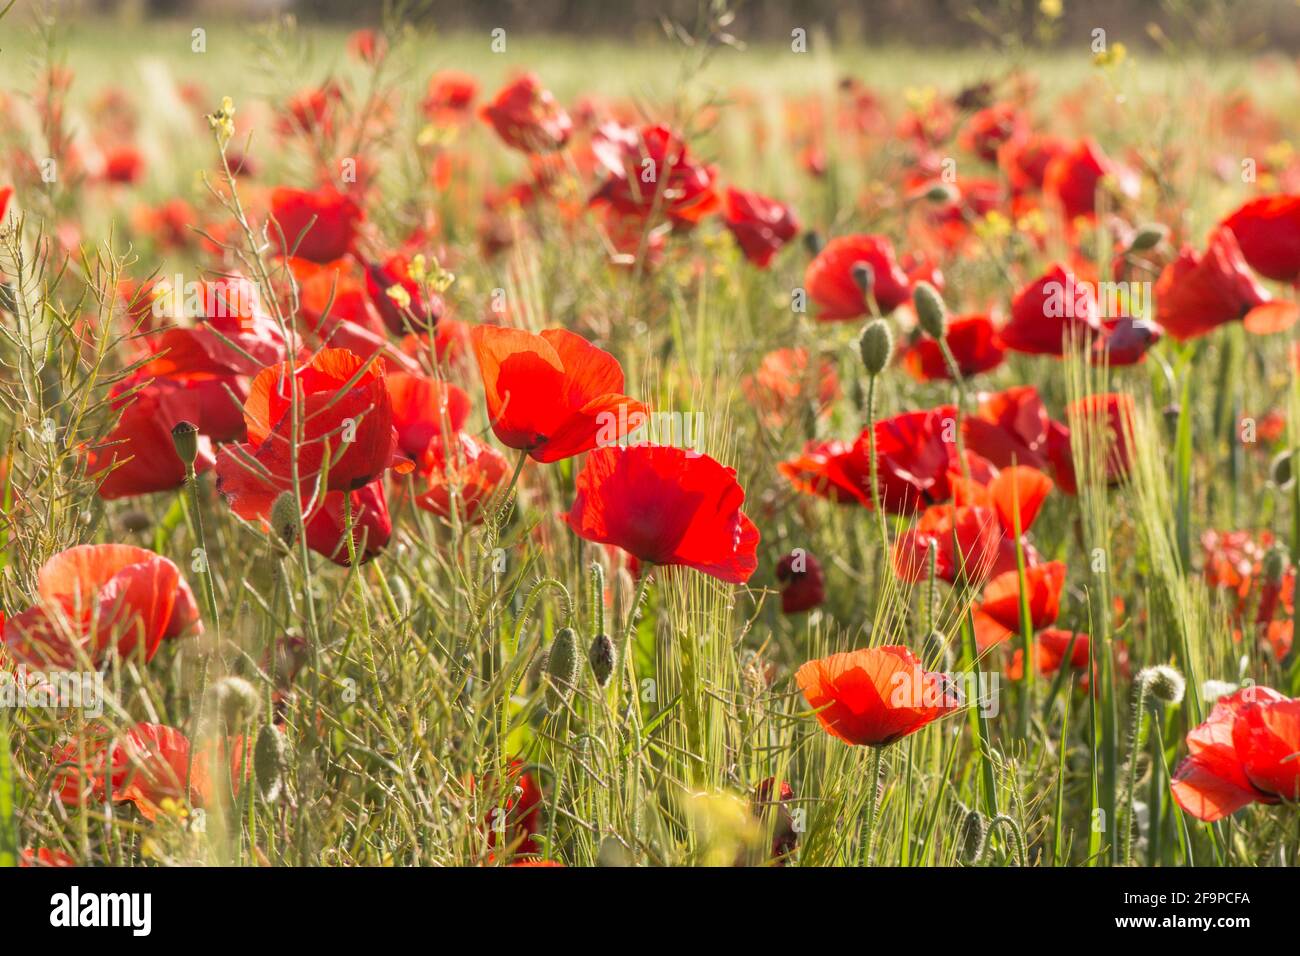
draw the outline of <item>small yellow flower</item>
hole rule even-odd
[[[1062,0],[1040,0],[1039,7],[1040,12],[1047,18],[1054,20],[1060,18],[1063,12],[1063,5]]]
[[[1125,60],[1127,53],[1126,46],[1121,42],[1115,42],[1093,56],[1093,64],[1102,67],[1116,67]]]
[[[399,284],[394,284],[386,290],[387,296],[401,309],[409,309],[411,304],[411,298],[409,293],[406,288]]]

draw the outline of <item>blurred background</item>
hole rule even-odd
[[[741,5],[734,30],[740,40],[775,40],[789,35],[792,28],[823,29],[838,43],[901,43],[960,46],[1013,42],[1047,46],[1085,41],[1097,27],[1124,34],[1128,42],[1175,50],[1179,48],[1300,51],[1300,0],[937,0],[749,0]],[[700,14],[701,0],[477,0],[461,2],[358,0],[74,0],[60,3],[62,9],[115,17],[127,21],[160,17],[242,19],[289,11],[301,19],[360,24],[379,22],[386,10],[399,6],[410,20],[428,19],[447,30],[489,29],[500,26],[522,31],[579,34],[638,39],[660,30],[664,16],[688,24]],[[47,0],[18,0],[18,6],[43,4]]]

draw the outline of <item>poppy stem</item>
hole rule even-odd
[[[1135,689],[1135,700],[1129,760],[1126,775],[1126,784],[1123,808],[1123,816],[1120,826],[1122,845],[1121,861],[1124,866],[1132,866],[1132,854],[1134,822],[1134,805],[1138,756],[1146,747],[1147,720],[1148,680],[1139,680]]]
[[[869,788],[866,819],[864,823],[860,851],[861,866],[872,866],[874,833],[881,786],[881,774],[883,746],[873,746],[868,775]]]
[[[889,546],[887,529],[879,487],[878,476],[877,446],[875,429],[876,417],[876,409],[875,402],[877,375],[871,373],[868,377],[867,415],[867,427],[869,435],[869,463],[872,505],[877,517],[885,557],[887,558]]]
[[[201,590],[209,619],[213,627],[215,647],[220,648],[220,624],[212,575],[212,569],[208,554],[199,503],[196,472],[192,461],[186,463],[185,494],[201,556]],[[190,737],[190,745],[186,763],[186,779],[184,799],[188,804],[192,793],[191,786],[194,757],[198,744],[197,733],[202,723],[210,660],[210,654],[200,652],[201,656],[197,697]]]

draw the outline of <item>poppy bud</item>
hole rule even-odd
[[[588,651],[588,660],[597,684],[602,688],[606,686],[611,676],[615,660],[615,649],[611,638],[605,634],[599,634],[594,637]]]
[[[861,359],[868,374],[872,376],[879,375],[887,366],[892,356],[894,349],[893,335],[888,322],[882,319],[875,319],[865,325],[858,342]]]
[[[825,243],[820,233],[810,230],[804,234],[803,241],[806,249],[811,256],[815,256],[819,254]]]
[[[864,261],[858,261],[853,263],[851,270],[852,279],[861,291],[864,297],[870,294],[874,283],[874,271],[871,265]]]
[[[261,700],[256,690],[249,681],[237,676],[227,676],[213,684],[209,690],[209,695],[214,705],[213,714],[227,730],[239,727],[249,718],[255,716],[260,707]]]
[[[947,318],[945,305],[941,296],[929,283],[922,281],[916,284],[913,293],[913,303],[919,325],[923,331],[933,339],[940,340],[945,336]]]
[[[171,432],[174,445],[177,453],[187,470],[192,469],[198,454],[198,428],[194,423],[187,421],[180,421],[173,427]]]
[[[149,529],[152,525],[152,519],[148,513],[134,508],[122,514],[119,520],[120,525],[123,530],[129,532],[140,532]]]
[[[1294,473],[1292,465],[1292,450],[1287,450],[1275,455],[1270,464],[1270,480],[1278,488],[1282,490],[1289,490],[1294,479]]]
[[[273,531],[286,546],[292,546],[296,539],[299,526],[299,517],[298,506],[293,494],[286,491],[277,496],[272,505],[270,520]]]
[[[1181,702],[1185,691],[1185,681],[1181,673],[1168,665],[1158,665],[1146,668],[1137,674],[1139,683],[1145,685],[1145,689],[1153,698],[1166,704],[1175,705]]]
[[[1131,253],[1147,251],[1159,245],[1168,235],[1168,228],[1158,223],[1149,223],[1138,228],[1130,242],[1127,251]]]
[[[1279,542],[1274,544],[1266,554],[1262,563],[1263,576],[1266,581],[1277,584],[1281,582],[1290,564],[1290,556],[1287,547]]]
[[[972,809],[966,815],[962,822],[959,834],[959,844],[963,859],[970,864],[978,864],[983,857],[988,833],[988,820],[977,810]]]
[[[958,197],[957,191],[950,185],[943,183],[937,183],[929,188],[923,196],[926,200],[937,205],[947,205],[956,201]]]
[[[549,713],[556,713],[563,709],[573,692],[579,678],[579,664],[576,632],[571,628],[566,627],[557,632],[551,647],[546,670],[546,685],[545,706]]]
[[[254,748],[254,767],[258,789],[263,799],[268,803],[274,803],[282,792],[284,777],[289,765],[290,753],[287,739],[282,730],[271,724],[261,727]]]

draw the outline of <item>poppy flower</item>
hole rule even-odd
[[[385,376],[392,412],[393,424],[397,431],[400,450],[413,459],[418,459],[433,440],[445,431],[458,432],[462,428],[470,412],[470,399],[462,389],[455,385],[415,373],[393,372]]]
[[[458,118],[468,112],[478,91],[477,82],[473,76],[457,71],[442,71],[432,75],[428,81],[427,90],[422,106],[425,116],[432,121],[445,122],[452,118]]]
[[[392,523],[387,504],[383,479],[378,479],[353,492],[333,491],[326,494],[304,522],[306,543],[310,549],[342,567],[350,566],[350,555],[346,532],[347,522],[345,494],[351,497],[353,547],[357,554],[359,564],[367,562],[379,554],[387,544],[391,535]]]
[[[942,675],[925,671],[919,658],[903,646],[880,646],[835,654],[803,663],[795,675],[796,682],[824,729],[834,737],[853,745],[884,746],[917,731],[945,714],[957,709],[958,703],[950,692]]]
[[[132,146],[127,145],[115,148],[109,151],[104,159],[103,179],[107,182],[125,185],[133,185],[139,183],[144,174],[145,162],[140,152]]]
[[[1067,426],[1051,419],[1034,385],[1015,386],[1002,392],[982,394],[975,413],[962,418],[963,435],[967,451],[977,454],[1000,469],[1021,463],[1052,474],[1062,492],[1076,494],[1069,430]]]
[[[273,239],[280,246],[282,254],[324,264],[342,257],[352,250],[360,223],[364,218],[364,212],[354,199],[327,185],[316,191],[277,186],[271,194],[271,217],[274,221],[271,231]]]
[[[13,195],[14,190],[13,187],[0,187],[0,220],[3,220],[7,212],[8,205]]]
[[[130,802],[150,821],[157,820],[163,801],[176,800],[200,808],[221,791],[212,785],[212,756],[223,756],[228,744],[218,742],[199,752],[190,760],[191,741],[180,731],[167,725],[142,722],[134,725],[118,739],[111,739],[104,729],[93,731],[80,741],[74,740],[56,749],[52,762],[60,766],[52,783],[55,792],[66,805],[75,805],[83,801],[104,802],[110,791],[114,803]],[[226,787],[238,791],[243,760],[243,741],[236,738],[229,757],[231,779]]]
[[[1023,353],[1062,356],[1068,336],[1087,339],[1099,334],[1101,326],[1094,288],[1091,283],[1080,280],[1062,265],[1057,264],[1033,282],[1021,289],[1013,300],[1010,319],[999,334],[1005,349]]]
[[[911,514],[930,504],[942,503],[951,497],[950,475],[962,473],[956,442],[957,415],[954,406],[941,406],[930,410],[905,413],[875,422],[874,426],[879,492],[883,509],[894,514]],[[868,463],[866,472],[869,477],[870,431],[864,430],[855,443],[855,453]],[[967,464],[981,477],[990,474],[986,464],[968,452]]]
[[[781,605],[783,614],[794,614],[815,608],[824,601],[825,595],[823,572],[819,561],[813,556],[800,548],[783,557],[776,566],[775,575],[781,586]]]
[[[178,489],[186,479],[187,469],[177,453],[172,435],[172,428],[182,421],[195,422],[201,417],[200,392],[183,384],[165,379],[157,379],[135,390],[139,384],[133,380],[122,383],[113,390],[118,394],[110,400],[110,406],[121,413],[119,419],[102,443],[88,451],[87,477],[100,479],[97,491],[99,497],[110,500]],[[215,462],[208,436],[199,435],[198,454],[194,464],[196,474],[208,471]]]
[[[1143,362],[1147,353],[1163,336],[1164,329],[1156,322],[1128,317],[1103,320],[1101,336],[1093,341],[1090,359],[1095,365],[1103,362],[1112,367],[1129,366]]]
[[[842,504],[857,504],[870,507],[870,482],[869,461],[862,457],[856,444],[837,439],[808,441],[800,455],[792,459],[778,463],[778,470],[797,490]]]
[[[65,852],[60,850],[42,847],[36,850],[30,849],[23,849],[19,859],[18,867],[39,868],[62,868],[75,867],[76,863],[73,857]]]
[[[488,415],[497,438],[508,447],[525,451],[538,462],[554,462],[618,440],[645,422],[645,406],[623,394],[624,379],[621,367],[614,357],[565,329],[548,329],[536,334],[522,330],[482,325],[472,329],[472,341],[484,385]]]
[[[720,202],[716,189],[716,169],[712,166],[699,163],[692,157],[685,142],[666,125],[647,126],[637,131],[607,124],[599,131],[592,147],[597,159],[608,175],[589,203],[636,222],[638,234],[644,233],[644,224],[654,215],[664,215],[678,228],[689,228],[717,210]]]
[[[982,313],[955,317],[949,321],[944,337],[962,377],[967,378],[997,367],[1004,361],[1005,352],[997,337],[996,330],[990,318]],[[917,380],[922,382],[950,379],[950,374],[939,343],[927,336],[918,336],[903,349],[901,362],[905,370]]]
[[[1222,225],[1233,232],[1242,254],[1250,267],[1265,277],[1279,281],[1294,283],[1300,278],[1300,194],[1259,197],[1245,203],[1222,221]]]
[[[1108,393],[1086,396],[1066,406],[1066,416],[1072,430],[1084,435],[1086,440],[1092,429],[1085,429],[1084,422],[1093,422],[1099,438],[1106,446],[1098,449],[1098,454],[1104,455],[1104,470],[1106,483],[1112,484],[1123,480],[1129,473],[1132,458],[1131,441],[1135,423],[1135,410],[1132,396],[1125,393]]]
[[[362,62],[368,64],[373,64],[384,58],[387,54],[388,46],[386,38],[372,29],[365,28],[354,31],[348,38],[347,45],[348,52]]]
[[[799,831],[787,805],[795,801],[795,793],[790,784],[783,780],[778,786],[774,777],[769,777],[759,783],[755,789],[751,804],[751,809],[755,817],[761,820],[771,820],[772,838],[770,857],[779,865],[784,865],[785,859],[797,848]]]
[[[1269,296],[1250,271],[1233,232],[1220,228],[1214,232],[1203,254],[1185,245],[1176,260],[1167,265],[1158,277],[1155,287],[1157,318],[1171,336],[1181,341],[1204,335],[1229,322],[1243,321],[1249,331],[1264,333],[1281,330],[1294,321],[1294,311],[1286,303],[1271,305]]]
[[[1044,195],[1059,206],[1068,220],[1095,214],[1097,190],[1105,177],[1112,177],[1121,192],[1134,196],[1138,183],[1132,172],[1109,159],[1092,139],[1084,139],[1071,148],[1053,157],[1045,166],[1042,188]]]
[[[1054,622],[1058,616],[1060,600],[1065,582],[1066,566],[1063,562],[1055,561],[1026,568],[1024,574],[1028,597],[1030,622],[1033,630],[1041,630]],[[1012,631],[1020,631],[1020,595],[1019,572],[1013,569],[994,577],[985,588],[980,609],[999,624]]]
[[[994,162],[1003,143],[1025,132],[1026,126],[1024,115],[1011,103],[1000,103],[978,111],[970,117],[962,131],[961,143],[964,148],[974,153],[987,162]]]
[[[527,855],[539,852],[539,847],[534,838],[541,830],[542,791],[533,775],[527,772],[522,761],[513,758],[509,763],[501,803],[487,814],[484,821],[488,845],[494,848],[506,850],[514,854]],[[492,790],[498,789],[495,780],[489,778],[485,785]]]
[[[144,660],[151,660],[163,641],[203,632],[194,595],[177,566],[170,560],[145,549],[120,544],[79,545],[52,556],[40,569],[37,576],[37,605],[4,621],[3,639],[5,648],[15,659],[36,666],[55,666],[73,670],[84,655],[97,667],[113,649],[124,658],[141,646]]]
[[[444,312],[444,302],[435,294],[426,294],[424,287],[410,276],[409,262],[405,256],[395,255],[382,262],[366,262],[366,285],[367,293],[388,329],[395,334],[405,334],[413,329],[418,331],[435,324]],[[400,307],[389,292],[398,286],[404,294]]]
[[[870,310],[867,297],[854,273],[863,266],[870,267],[870,291],[881,313],[886,315],[911,298],[911,281],[895,257],[893,246],[886,238],[876,235],[852,235],[832,238],[805,269],[804,287],[809,297],[817,307],[817,318],[826,321],[850,320],[867,315]]]
[[[403,472],[411,468],[394,460],[399,445],[382,364],[366,362],[345,349],[324,349],[302,366],[284,363],[264,369],[253,379],[244,411],[249,441],[243,444],[222,446],[217,463],[217,487],[237,514],[246,519],[267,518],[276,496],[293,489],[295,454],[300,499],[310,500],[323,478],[322,491],[355,491],[369,484],[394,464]]]
[[[591,542],[619,546],[643,563],[687,566],[729,583],[746,583],[757,567],[758,528],[741,510],[745,496],[732,470],[706,455],[668,446],[636,445],[603,447],[592,450],[575,480],[575,500],[565,519],[574,533]]]
[[[840,394],[840,386],[834,363],[826,358],[819,359],[815,374],[810,370],[808,350],[801,348],[782,348],[765,353],[755,373],[742,379],[741,385],[747,399],[759,412],[764,424],[777,429],[799,411],[802,397],[815,389],[817,395],[808,394],[805,401],[809,403],[815,402],[815,414],[821,416],[829,413],[831,407]]]
[[[757,194],[728,187],[725,194],[724,219],[726,226],[735,238],[746,258],[760,268],[767,268],[778,251],[798,233],[798,222],[789,207],[775,200]]]
[[[1214,822],[1253,802],[1268,803],[1300,800],[1300,762],[1295,755],[1300,752],[1300,700],[1287,698],[1270,688],[1251,685],[1217,701],[1208,719],[1187,734],[1188,757],[1176,769],[1171,787],[1174,800],[1186,812],[1203,821]]]
[[[416,486],[415,504],[419,507],[445,518],[451,518],[457,509],[462,521],[474,522],[483,520],[482,506],[487,503],[508,472],[509,466],[504,456],[492,447],[463,432],[446,439],[440,436],[430,441],[420,458],[413,478]]]
[[[573,131],[572,121],[550,92],[542,88],[536,75],[528,72],[501,89],[495,98],[481,109],[481,117],[493,126],[498,135],[508,146],[526,153],[543,153],[558,150],[566,144]]]
[[[1053,159],[1068,149],[1067,143],[1057,138],[1047,135],[1036,134],[1025,137],[1014,137],[1003,142],[998,149],[997,162],[1007,179],[1015,196],[1040,190],[1043,185],[1047,167]]]
[[[954,584],[961,578],[976,584],[1017,567],[1016,529],[1021,533],[1021,551],[1028,567],[1038,563],[1038,553],[1023,536],[1030,530],[1053,484],[1049,478],[1037,470],[1023,465],[1002,470],[987,486],[954,478],[954,496],[958,504],[927,507],[914,527],[899,536],[894,545],[893,558],[896,575],[915,584],[928,578],[930,552],[934,552],[936,577]]]
[[[1064,665],[1075,671],[1089,671],[1091,656],[1090,635],[1066,629],[1048,628],[1035,635],[1033,641],[1033,656],[1037,673],[1044,676],[1055,675]],[[1017,649],[1014,653],[1011,665],[1008,669],[1008,677],[1012,680],[1020,680],[1023,676],[1023,655],[1021,649]],[[1088,681],[1086,673],[1079,686],[1086,690]]]

